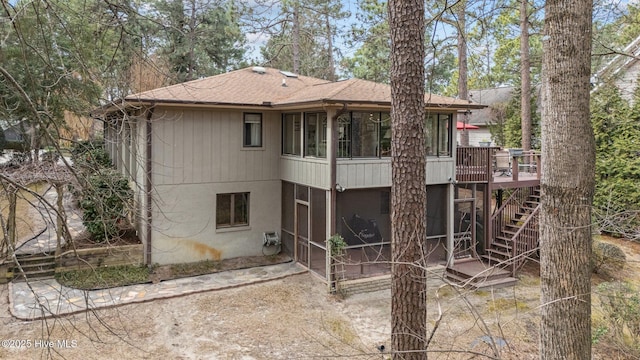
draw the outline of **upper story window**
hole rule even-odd
[[[427,156],[450,157],[451,156],[452,114],[436,114],[428,113],[426,117],[425,128],[425,140]]]
[[[327,140],[327,117],[326,113],[305,113],[305,156],[309,156],[322,158],[326,158]]]
[[[262,147],[262,114],[256,113],[244,113],[243,136],[243,147]]]
[[[338,120],[338,152],[337,156],[341,158],[368,157],[386,157],[391,155],[391,125],[389,112],[353,112],[341,116]]]
[[[301,156],[301,121],[300,114],[296,113],[292,113],[290,114],[284,114],[282,124],[282,154],[294,155]]]

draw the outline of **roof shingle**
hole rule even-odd
[[[391,90],[389,85],[358,79],[352,79],[335,82],[287,73],[271,68],[245,68],[227,73],[130,95],[125,98],[127,103],[144,102],[225,105],[256,105],[283,106],[316,102],[321,103],[334,103],[339,102],[390,105],[391,99]],[[479,104],[471,104],[467,101],[431,94],[425,94],[426,103],[433,106],[442,106],[456,108],[478,108]]]

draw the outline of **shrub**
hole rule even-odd
[[[9,158],[8,165],[11,166],[18,167],[30,161],[30,156],[28,152],[14,151],[11,155],[10,160]]]
[[[80,171],[86,174],[94,172],[104,168],[111,168],[112,164],[109,155],[104,148],[101,141],[87,141],[85,142],[81,142],[75,143],[71,150],[71,157],[75,167]]]
[[[626,261],[626,256],[623,250],[614,244],[598,241],[594,241],[591,261],[592,263],[592,269],[594,273],[614,277],[618,272],[624,268]]]
[[[95,241],[101,242],[107,239],[118,235],[119,231],[119,224],[126,222],[126,216],[125,211],[127,204],[133,199],[133,193],[129,186],[128,182],[118,171],[111,169],[104,169],[88,176],[88,183],[82,194],[83,198],[80,202],[80,206],[83,210],[83,222],[87,230]]]
[[[42,158],[41,158],[44,163],[55,164],[60,159],[60,155],[57,151],[53,150],[49,151],[47,151],[43,153]]]

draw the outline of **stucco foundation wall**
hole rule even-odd
[[[268,181],[167,185],[156,186],[153,206],[152,263],[164,264],[192,262],[207,260],[217,260],[237,257],[262,255],[262,243],[263,233],[267,231],[279,231],[281,220],[281,182],[277,180]],[[236,228],[216,229],[216,193],[249,192],[249,226]]]

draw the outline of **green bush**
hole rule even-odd
[[[639,289],[627,283],[621,282],[611,282],[598,285],[598,294],[604,314],[604,326],[607,326],[606,336],[608,336],[611,343],[627,351],[633,358],[640,357],[640,300]],[[604,329],[601,332],[605,333]]]
[[[614,87],[604,86],[593,94],[591,104],[591,118],[594,131],[596,151],[596,165],[595,174],[596,186],[594,196],[594,214],[602,232],[617,236],[632,238],[640,234],[640,189],[637,185],[640,181],[640,153],[639,149],[640,141],[640,87],[635,91],[633,103],[623,99],[619,90]]]
[[[626,256],[623,250],[614,244],[598,241],[594,241],[592,249],[592,269],[594,273],[614,277],[624,268],[626,261]]]
[[[95,241],[100,242],[104,241],[119,234],[120,224],[126,223],[126,205],[133,199],[133,193],[129,186],[128,182],[118,171],[111,169],[103,169],[88,176],[87,186],[83,191],[80,206],[84,212],[83,215],[83,222],[87,230]]]
[[[82,142],[75,143],[71,150],[71,158],[75,168],[85,174],[94,172],[104,168],[111,168],[112,164],[109,155],[104,148],[101,141],[88,141]]]

